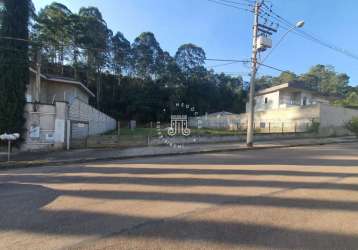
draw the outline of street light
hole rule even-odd
[[[288,30],[287,31],[280,39],[278,42],[265,57],[262,61],[263,62],[260,62],[261,64],[264,63],[273,52],[283,41],[290,32],[297,29],[304,27],[305,23],[305,21],[301,20],[302,21],[298,21],[295,26],[292,27]]]
[[[305,25],[305,21],[300,21],[296,23],[296,25],[291,28],[283,35],[275,46],[271,50],[261,62],[257,62],[257,52],[258,54],[257,39],[258,34],[259,16],[260,5],[257,0],[255,6],[254,30],[253,46],[252,67],[252,72],[250,84],[249,101],[248,123],[247,132],[247,147],[253,147],[254,135],[254,126],[255,114],[254,116],[255,108],[255,79],[257,71],[260,65],[262,65],[273,52],[282,42],[287,35],[292,31],[296,29],[301,28]]]

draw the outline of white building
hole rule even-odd
[[[255,128],[263,131],[288,132],[303,132],[314,123],[319,124],[319,130],[321,134],[328,135],[338,135],[348,133],[345,128],[345,124],[354,117],[358,117],[358,110],[339,107],[331,105],[332,97],[326,97],[316,92],[306,89],[303,85],[295,83],[286,83],[259,91],[255,94],[255,111],[254,116],[255,122]],[[240,114],[240,119],[241,127],[247,127],[247,114]],[[249,112],[249,106],[247,102],[246,111]]]
[[[22,150],[43,150],[62,149],[71,145],[86,143],[87,137],[91,135],[101,134],[116,128],[116,120],[103,113],[89,105],[89,98],[95,96],[85,85],[80,82],[73,79],[42,74],[39,76],[35,70],[30,69],[30,83],[27,89],[26,95],[27,103],[25,107],[26,129],[25,141]]]
[[[294,83],[286,83],[280,85],[265,89],[257,92],[255,96],[255,112],[259,112],[278,109],[294,107],[302,107],[319,104],[329,104],[331,98],[325,97],[316,92],[306,89],[302,84]],[[246,107],[246,111],[249,112],[249,105],[247,102]]]

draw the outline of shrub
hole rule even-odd
[[[307,131],[309,133],[313,133],[317,134],[319,133],[320,123],[318,122],[312,121],[312,123],[308,126]]]
[[[346,128],[353,133],[358,137],[358,117],[354,117],[353,119],[346,124]]]

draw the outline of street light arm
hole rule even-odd
[[[299,21],[297,24],[288,30],[287,31],[280,39],[278,42],[270,51],[261,62],[261,64],[265,62],[268,58],[279,46],[290,32],[298,28],[302,28],[304,25],[304,21]]]

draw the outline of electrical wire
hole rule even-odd
[[[212,2],[216,4],[224,6],[229,7],[240,10],[246,11],[252,13],[254,13],[252,12],[254,11],[249,9],[236,6],[223,2],[219,0],[208,0],[206,1]]]
[[[308,40],[316,43],[322,46],[342,54],[352,58],[358,60],[358,55],[355,54],[345,49],[344,49],[318,38],[314,35],[306,31],[300,29],[298,30],[294,30],[293,34],[299,35],[299,36]],[[272,17],[279,22],[287,27],[288,26],[292,27],[296,25],[293,24],[285,18],[278,14],[269,7],[264,3],[263,2],[263,6],[267,10],[263,13]]]

